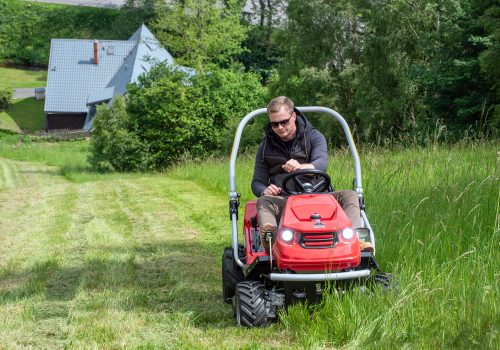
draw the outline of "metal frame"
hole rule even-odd
[[[316,106],[308,106],[304,107],[296,107],[300,112],[309,113],[307,112],[324,113],[332,117],[340,123],[344,131],[354,163],[355,182],[356,186],[355,189],[361,199],[363,196],[361,168],[358,154],[349,126],[343,117],[337,112],[329,108]],[[236,160],[242,133],[244,128],[249,121],[255,117],[262,114],[267,114],[266,108],[260,108],[249,113],[240,121],[235,135],[230,160],[229,174],[230,190],[229,196],[231,201],[235,203],[239,200],[239,196],[236,190],[235,171]],[[232,235],[232,245],[234,258],[237,264],[244,269],[249,267],[239,259],[238,252],[238,212],[231,211]],[[344,273],[332,273],[328,274],[314,274],[317,280],[321,280],[321,276],[330,280],[350,278]],[[375,253],[375,238],[367,217],[363,207],[361,209],[361,216],[363,220],[364,226],[370,230],[370,240],[374,247],[374,255]],[[280,280],[302,280],[298,277],[292,276],[313,276],[298,274],[281,274],[285,279],[279,279]],[[275,280],[278,280],[278,274],[271,274]]]

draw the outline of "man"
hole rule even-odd
[[[284,96],[279,96],[270,101],[267,107],[269,122],[263,139],[257,152],[252,183],[252,191],[258,197],[257,204],[258,219],[261,230],[261,240],[265,249],[269,252],[268,235],[275,234],[287,198],[282,195],[282,180],[287,174],[303,169],[315,169],[326,171],[328,156],[326,139],[318,130],[314,129],[308,120],[294,107],[294,103],[288,98]],[[359,199],[356,191],[339,191],[332,193],[346,213],[355,228],[360,227],[360,216]]]

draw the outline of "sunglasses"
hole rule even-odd
[[[292,113],[289,118],[281,121],[275,122],[270,122],[272,128],[278,128],[280,124],[282,127],[286,127],[289,123],[290,119],[293,117],[293,113]]]

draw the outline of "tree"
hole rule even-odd
[[[353,93],[353,82],[356,78],[356,73],[359,67],[363,45],[363,23],[359,11],[350,1],[336,2],[321,0],[304,1],[290,0],[287,10],[288,21],[286,30],[278,33],[276,39],[284,53],[281,63],[277,67],[278,75],[274,77],[270,87],[272,95],[288,95],[299,105],[309,104],[318,105],[325,105],[336,109],[346,116],[351,124],[356,124]],[[330,131],[322,129],[330,140],[335,140],[336,128]]]
[[[362,130],[366,139],[377,142],[397,138],[403,134],[415,134],[419,128],[424,129],[430,124],[424,102],[425,92],[421,83],[419,74],[426,66],[429,59],[428,48],[437,44],[431,34],[436,30],[436,7],[433,0],[427,1],[415,1],[397,0],[395,1],[383,1],[383,5],[375,2],[367,2],[362,9],[364,26],[361,64],[354,88],[354,108],[358,118],[362,123]]]
[[[429,48],[431,55],[431,62],[424,75],[424,82],[428,92],[426,101],[434,119],[442,118],[450,130],[460,134],[463,129],[473,128],[477,130],[485,131],[491,127],[495,105],[494,84],[498,83],[494,77],[497,64],[491,64],[490,56],[491,50],[495,50],[492,38],[481,24],[480,18],[484,15],[486,10],[493,7],[495,1],[481,1],[471,0],[458,3],[447,7],[443,6],[438,8],[441,20],[439,25],[433,33],[433,40],[436,44]]]
[[[228,67],[236,56],[242,52],[241,42],[245,39],[245,29],[240,22],[240,16],[243,4],[238,0],[227,0],[222,2],[217,0],[176,0],[169,2],[162,2],[155,8],[155,18],[151,25],[156,35],[164,47],[168,48],[177,59],[177,63],[187,65],[194,68],[202,69],[208,64],[216,64],[222,67]]]
[[[278,40],[286,52],[270,87],[273,94],[288,94],[299,104],[324,104],[339,110],[355,128],[361,131],[364,138],[371,141],[398,139],[411,135],[412,139],[425,141],[427,135],[440,123],[445,123],[450,133],[457,132],[461,134],[464,129],[475,128],[488,133],[495,123],[492,116],[498,102],[498,7],[493,0],[380,0],[348,0],[340,2],[321,0],[302,1],[290,0],[287,14],[289,19],[287,28]]]
[[[481,17],[480,22],[485,30],[485,43],[486,49],[480,53],[479,60],[481,71],[485,76],[489,84],[490,90],[491,109],[493,114],[492,121],[492,126],[497,132],[500,128],[500,66],[498,63],[500,56],[500,4],[491,1]]]
[[[255,72],[259,74],[263,82],[267,83],[270,78],[277,63],[279,62],[282,52],[275,40],[276,34],[282,30],[285,17],[284,13],[288,2],[287,0],[253,0],[248,2],[250,13],[245,13],[244,18],[245,24],[249,29],[243,45],[245,49],[240,56],[239,59],[244,65],[247,71]]]

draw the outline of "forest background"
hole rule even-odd
[[[289,95],[299,105],[324,105],[339,111],[348,121],[358,142],[385,145],[396,143],[424,144],[430,141],[452,142],[465,138],[497,138],[500,124],[500,69],[497,63],[500,56],[500,7],[495,0],[346,0],[342,1],[252,0],[253,13],[243,13],[246,0],[190,0],[180,1],[130,0],[119,10],[61,6],[2,0],[0,16],[0,60],[5,64],[44,66],[48,63],[50,38],[85,38],[126,39],[144,22],[179,62],[197,70],[196,77],[186,77],[171,67],[158,67],[129,89],[128,99],[110,111],[101,109],[102,129],[97,128],[93,146],[93,165],[102,170],[132,170],[165,168],[183,156],[196,157],[227,150],[237,122],[252,109],[264,106],[271,96]],[[325,133],[332,146],[341,144],[337,129],[312,116],[315,125]],[[243,141],[244,147],[258,144],[262,131],[262,123],[257,122]]]

